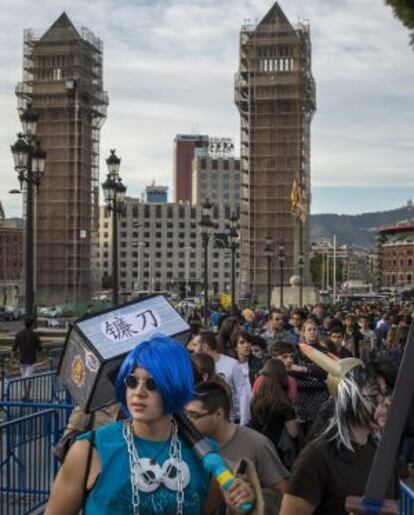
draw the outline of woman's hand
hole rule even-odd
[[[256,498],[255,493],[253,488],[248,480],[246,475],[239,474],[235,479],[229,490],[224,493],[225,497],[226,503],[228,507],[232,513],[242,513],[240,508],[243,503],[250,503],[254,505]]]

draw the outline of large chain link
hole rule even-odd
[[[137,449],[134,443],[133,434],[132,422],[125,422],[123,426],[123,435],[127,445],[129,460],[132,497],[133,515],[140,515],[140,501],[138,483],[137,478],[139,473],[142,469]],[[181,443],[178,437],[178,427],[176,422],[172,419],[171,436],[171,441],[169,451],[169,457],[171,457],[181,461],[182,457]],[[178,469],[178,487],[176,495],[177,515],[183,515],[184,499],[183,476],[182,471]]]
[[[132,493],[132,497],[133,515],[139,515],[140,511],[140,503],[139,492],[137,482],[135,477],[138,471],[136,467],[135,468],[135,463],[139,464],[139,460],[135,459],[137,454],[136,448],[133,439],[131,425],[127,423],[124,423],[123,428],[123,435],[127,445],[129,459],[130,471],[130,477]]]

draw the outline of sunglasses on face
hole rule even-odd
[[[149,377],[145,379],[140,379],[134,375],[132,374],[128,374],[124,380],[125,385],[129,389],[136,389],[140,384],[144,384],[147,390],[149,391],[153,391],[157,390],[157,386],[155,380],[151,377]]]

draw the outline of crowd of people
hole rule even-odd
[[[412,319],[410,305],[381,306],[377,304],[359,303],[347,306],[317,306],[302,308],[262,310],[249,308],[229,314],[215,306],[211,313],[209,327],[204,327],[196,310],[188,316],[192,332],[185,349],[171,340],[141,343],[126,359],[117,378],[117,397],[125,419],[107,424],[92,437],[89,432],[72,446],[57,477],[46,514],[74,514],[84,505],[86,515],[118,513],[242,513],[243,501],[253,504],[253,513],[292,515],[345,515],[345,501],[348,495],[362,496],[377,446],[386,421],[393,388]],[[178,431],[172,415],[182,410],[200,433],[211,439],[230,470],[236,471],[242,457],[253,467],[254,474],[239,474],[231,490],[222,495],[194,457]],[[411,402],[410,414],[403,435],[399,460],[387,493],[388,499],[398,499],[398,477],[407,477],[414,459],[414,406]],[[328,388],[328,373],[302,349],[308,346],[336,361],[347,358],[358,358],[333,388]],[[171,483],[165,466],[167,462],[176,464],[180,481]],[[86,479],[78,470],[88,469]]]
[[[362,378],[369,383],[379,380],[374,389],[382,409],[386,414],[392,391],[412,320],[412,308],[409,304],[385,306],[360,302],[349,305],[325,306],[321,304],[301,309],[273,309],[267,314],[265,310],[248,308],[229,315],[217,307],[213,310],[215,323],[207,330],[202,327],[198,313],[191,313],[188,318],[194,333],[187,346],[197,370],[201,370],[206,360],[213,358],[216,364],[214,369],[210,364],[210,375],[201,377],[201,381],[225,381],[232,403],[231,420],[237,424],[244,424],[267,437],[272,443],[282,464],[290,473],[281,514],[305,513],[345,513],[344,502],[346,491],[362,494],[370,466],[363,471],[362,458],[356,457],[354,465],[361,460],[359,488],[352,484],[334,485],[334,490],[343,494],[337,507],[317,497],[315,486],[306,482],[318,473],[317,460],[310,452],[311,442],[325,434],[326,441],[336,440],[333,436],[334,400],[326,385],[327,373],[302,352],[299,344],[305,343],[337,360],[353,357],[361,359],[361,366],[357,367],[352,381],[362,390]],[[399,476],[405,478],[413,471],[410,466],[414,461],[414,404],[413,402],[402,438],[398,467]],[[373,424],[372,435],[367,441],[376,442],[385,422],[383,412],[381,424]],[[353,457],[357,455],[351,442],[347,440],[347,446],[339,437],[338,446]],[[223,355],[232,371],[231,375],[222,370]],[[249,399],[248,412],[244,407],[242,419],[238,407],[246,404],[246,390]],[[367,463],[371,465],[375,448],[374,444],[368,453]],[[396,483],[390,491],[391,498],[399,493]],[[319,484],[319,490],[326,491],[326,485]],[[356,373],[360,368],[365,371],[360,376]],[[354,405],[362,400],[351,398]],[[335,475],[328,471],[332,482]],[[245,379],[244,384],[240,379],[242,374]],[[342,468],[333,460],[337,469]]]

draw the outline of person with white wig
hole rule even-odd
[[[346,515],[345,504],[347,496],[361,496],[365,488],[380,436],[386,422],[390,404],[390,392],[384,379],[373,366],[356,361],[335,383],[335,404],[334,413],[326,429],[321,435],[306,446],[295,463],[293,468],[288,487],[283,499],[280,515]],[[387,491],[387,498],[396,500],[399,491],[397,469]]]

